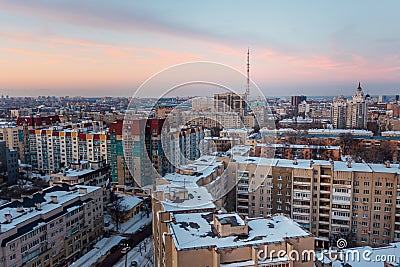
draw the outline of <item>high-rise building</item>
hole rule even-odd
[[[29,130],[28,140],[29,148],[29,164],[31,164],[33,169],[47,173],[59,172],[70,164],[81,160],[96,161],[107,160],[107,135],[105,131],[97,130],[90,126],[86,128],[64,129],[56,127],[38,130]]]
[[[7,146],[7,145],[6,141],[0,141],[0,181],[1,183],[6,182],[10,184],[14,184],[16,181],[19,175],[18,156],[18,154],[16,150],[10,150]]]
[[[130,173],[129,169],[127,165],[124,157],[123,136],[122,137],[123,122],[122,120],[118,120],[110,124],[108,136],[108,152],[107,161],[110,166],[110,172],[111,180],[114,184],[127,185],[134,185],[134,182]]]
[[[247,115],[247,103],[245,98],[244,95],[242,95],[234,93],[225,93],[223,94],[215,94],[214,97],[214,111],[217,112],[235,112],[241,116],[242,117],[246,115]]]
[[[367,102],[364,96],[360,83],[355,93],[352,98],[345,100],[342,96],[334,100],[331,106],[331,120],[334,128],[366,129],[367,125],[368,112],[367,107]]]
[[[302,103],[302,102],[307,100],[307,97],[303,95],[299,95],[301,96],[291,96],[291,106],[294,108],[295,114],[296,117],[299,111],[298,110],[298,108],[299,104]]]
[[[120,162],[120,164],[126,164],[127,167],[133,179],[132,181],[124,181],[120,180],[120,172],[118,172],[118,184],[135,185],[144,186],[152,184],[157,177],[160,177],[171,171],[171,166],[166,156],[169,151],[168,138],[169,128],[167,119],[149,118],[147,119],[135,119],[125,123],[123,126],[123,145],[125,160]],[[124,170],[122,166],[118,166],[118,170]],[[124,176],[126,180],[128,176]]]
[[[3,123],[5,124],[0,124],[0,140],[1,140],[5,141],[8,148],[14,150],[18,151],[19,147],[18,128],[15,124],[11,123]]]
[[[368,116],[367,103],[362,90],[360,83],[359,83],[358,87],[352,99],[352,100],[347,101],[346,127],[348,128],[357,129],[363,129],[367,127],[367,118]]]

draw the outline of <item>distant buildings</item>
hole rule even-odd
[[[299,106],[302,102],[307,100],[307,97],[303,95],[299,96],[291,96],[291,105],[294,109],[295,110],[295,114],[294,114],[296,117],[299,112]]]
[[[340,129],[344,128],[357,129],[367,129],[367,119],[368,117],[367,102],[359,82],[359,85],[352,99],[347,99],[347,100],[342,97],[335,99],[331,107],[331,120],[334,128],[338,128]]]
[[[64,185],[51,187],[37,193],[19,198],[0,206],[0,238],[1,242],[0,253],[0,266],[8,267],[29,266],[60,266],[69,265],[86,252],[95,243],[103,236],[103,195],[102,188],[89,186],[72,186]]]
[[[214,111],[217,112],[235,112],[239,114],[240,116],[244,116],[247,115],[247,109],[248,109],[246,100],[244,96],[245,95],[241,95],[234,93],[225,93],[223,94],[215,94],[214,97]]]

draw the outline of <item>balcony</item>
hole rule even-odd
[[[320,193],[323,194],[329,194],[332,192],[330,191],[324,190],[320,190]]]

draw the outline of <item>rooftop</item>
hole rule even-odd
[[[312,165],[331,166],[332,164],[330,161],[324,160],[313,160],[297,159],[295,164],[294,160],[284,159],[267,158],[259,157],[250,157],[234,155],[234,160],[241,164],[251,164],[261,166],[268,166],[283,167],[301,169],[312,169]],[[333,170],[336,171],[361,172],[393,173],[400,174],[400,164],[389,164],[388,166],[385,164],[361,163],[351,162],[350,167],[349,167],[347,162],[343,161],[333,161]]]
[[[303,229],[295,222],[291,219],[283,215],[278,215],[274,216],[269,219],[248,219],[249,232],[248,236],[232,236],[220,237],[212,231],[213,217],[213,213],[190,213],[188,214],[173,214],[173,220],[169,224],[174,240],[176,246],[178,250],[193,249],[207,247],[216,247],[216,249],[245,246],[256,244],[259,245],[267,243],[283,242],[286,237],[290,238],[299,237],[307,237],[312,235]],[[225,218],[230,218],[238,215],[230,214]]]
[[[19,224],[31,219],[37,215],[40,220],[42,215],[58,209],[62,212],[67,212],[69,208],[71,208],[79,204],[69,203],[76,198],[79,203],[79,197],[89,194],[101,188],[99,187],[78,185],[71,187],[67,185],[63,185],[61,186],[55,186],[47,188],[41,192],[36,193],[32,195],[24,197],[20,199],[9,202],[0,206],[1,233],[17,228]],[[6,216],[11,216],[8,222],[7,221]],[[40,209],[37,208],[37,203],[40,203]],[[52,201],[56,198],[56,202]],[[71,207],[67,205],[71,205]]]

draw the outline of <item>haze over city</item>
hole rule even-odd
[[[400,40],[396,34],[400,31],[398,12],[400,5],[398,1],[386,1],[382,4],[375,1],[338,1],[332,2],[304,1],[300,4],[291,1],[277,2],[238,2],[232,5],[230,1],[209,2],[205,3],[165,1],[155,1],[150,4],[144,1],[61,1],[28,1],[1,1],[0,9],[0,93],[12,96],[39,95],[130,96],[140,84],[152,75],[170,66],[190,61],[209,61],[225,64],[246,73],[246,53],[249,46],[251,54],[251,77],[267,96],[300,94],[313,95],[329,95],[352,94],[360,80],[365,92],[371,94],[396,94],[400,78]],[[245,89],[245,79],[237,84],[237,92]],[[156,96],[165,88],[159,87],[152,91],[150,96]]]

